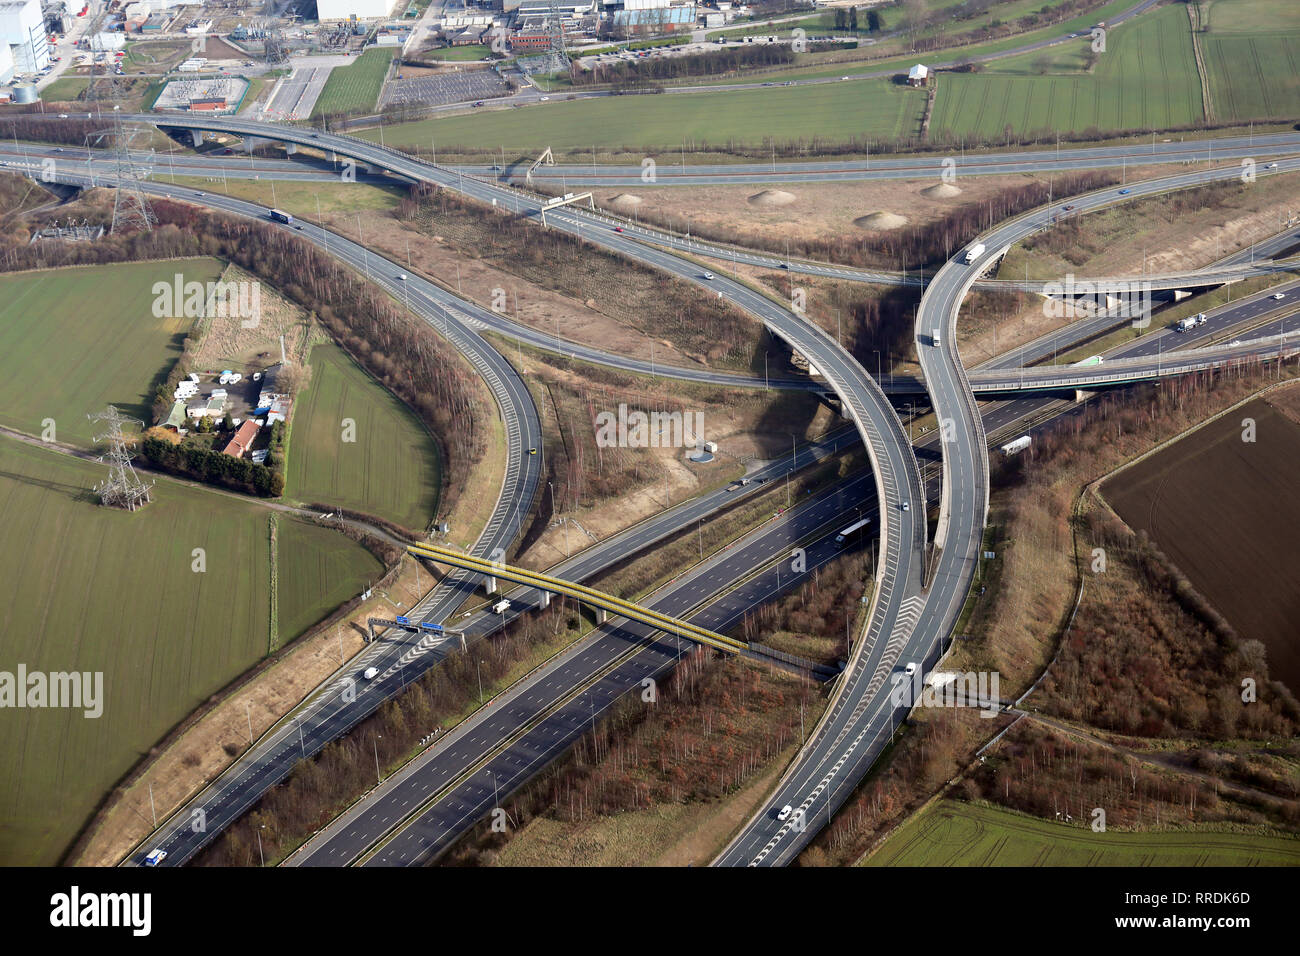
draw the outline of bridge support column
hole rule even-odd
[[[461,652],[465,652],[467,649],[467,645],[465,637],[463,632],[457,636],[458,644],[459,648]]]
[[[202,146],[203,142],[203,131],[196,129],[190,130],[191,143],[192,147],[196,149]]]
[[[491,595],[497,591],[497,580],[495,576],[489,575],[484,575],[484,586],[486,594]]]
[[[1075,389],[1075,402],[1080,403],[1090,398],[1094,395],[1094,391],[1083,389]]]
[[[265,144],[265,140],[257,137],[247,136],[242,140],[242,147],[245,152],[251,154],[255,148]]]
[[[602,625],[607,622],[608,615],[606,610],[603,608],[593,606],[592,610],[594,611],[597,624]]]
[[[286,155],[295,155],[298,149],[298,144],[291,142],[286,142],[284,145]]]
[[[538,592],[539,597],[538,608],[540,610],[548,608],[551,602],[551,595],[550,591],[540,590]]]

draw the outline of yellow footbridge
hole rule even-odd
[[[776,661],[826,676],[835,671],[820,664],[770,648],[741,641],[589,587],[545,574],[477,557],[466,553],[428,544],[408,545],[408,552],[423,559],[475,572],[494,582],[499,579],[534,588],[546,595],[555,594],[564,595],[608,614],[612,614],[730,653]]]

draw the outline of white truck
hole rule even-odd
[[[1175,327],[1177,332],[1185,332],[1205,323],[1207,319],[1206,315],[1202,312],[1194,316],[1185,318],[1179,321]]]
[[[1028,448],[1031,443],[1031,436],[1026,434],[1000,446],[999,451],[1005,457],[1014,455]]]
[[[986,246],[982,243],[975,243],[967,249],[964,259],[965,263],[969,264],[974,262],[978,258],[985,252]]]
[[[495,603],[492,608],[494,614],[502,614],[511,607],[511,601],[503,599]]]
[[[931,342],[934,347],[940,347],[941,343],[941,334],[939,328],[933,328],[932,331]]]

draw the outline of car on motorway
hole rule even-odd
[[[481,107],[485,104],[484,103],[483,101],[477,101],[473,103],[474,108],[475,107]]]
[[[1239,339],[1235,339],[1227,343],[1228,347],[1235,347],[1241,345],[1242,341]]]
[[[398,273],[395,278],[399,281],[405,281],[407,277],[405,273]]]
[[[1064,211],[1070,211],[1075,209],[1075,204],[1067,204],[1062,207]]]
[[[363,678],[366,680],[370,680],[377,676],[378,672],[378,667],[370,666],[363,671]]]
[[[910,509],[910,503],[904,500],[901,504],[901,510],[907,513]]]
[[[1277,162],[1273,162],[1266,165],[1265,169],[1273,169],[1277,168],[1279,164]]]
[[[197,192],[197,196],[201,197],[205,197],[206,193],[202,191],[198,191],[200,192]]]
[[[1281,300],[1285,298],[1285,293],[1277,292],[1272,295],[1273,300]]]
[[[716,277],[710,272],[706,271],[703,275],[704,280],[712,280]]]
[[[849,75],[845,75],[840,77],[841,81],[846,81],[850,79]]]
[[[543,96],[539,98],[539,102],[544,102],[549,101],[549,96]]]
[[[915,674],[917,670],[917,664],[914,662],[908,662],[905,667],[905,673],[907,676],[911,676]]]
[[[779,821],[783,821],[789,818],[793,811],[793,807],[790,805],[784,805],[775,817]]]
[[[69,118],[68,114],[64,113],[62,113],[58,115],[59,120],[60,119],[67,119]]]
[[[301,231],[303,227],[300,225],[295,225],[295,227],[294,227],[297,231]]]
[[[55,147],[53,152],[62,152],[64,151],[62,147]]]
[[[529,450],[529,455],[536,455],[537,451],[536,447],[530,447]]]
[[[1131,188],[1124,188],[1120,190],[1119,189],[1118,194],[1121,195],[1128,195],[1132,192]]]
[[[782,269],[788,270],[790,267],[789,263],[785,262],[781,262],[778,266]]]
[[[614,227],[614,231],[617,233],[623,233],[624,231],[623,227]]]

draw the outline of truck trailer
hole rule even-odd
[[[972,263],[985,252],[986,246],[982,243],[976,243],[967,249],[964,261],[968,264]]]
[[[1026,434],[1000,446],[999,451],[1005,457],[1017,454],[1031,446],[1031,436]]]

